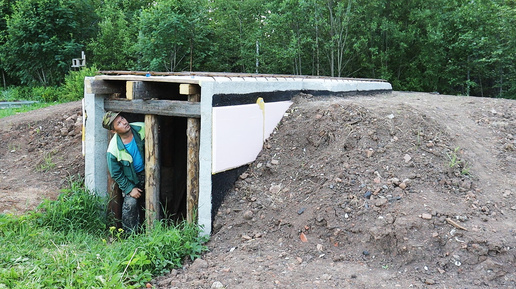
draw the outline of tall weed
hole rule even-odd
[[[49,102],[53,102],[60,101],[60,91],[59,87],[48,86],[46,87],[33,87],[32,90],[32,95],[30,96],[30,100],[32,100],[49,103]]]
[[[94,67],[89,68],[84,68],[78,71],[71,71],[66,75],[63,83],[59,86],[12,86],[5,89],[0,89],[0,101],[7,101],[28,100],[44,102],[57,102],[61,103],[74,101],[82,99],[84,95],[84,78],[87,76],[94,76],[98,68]]]
[[[93,234],[105,231],[109,222],[107,210],[107,199],[91,193],[82,187],[82,184],[71,180],[70,185],[71,189],[66,190],[54,201],[48,200],[44,200],[38,208],[40,210],[44,212],[38,219],[40,225],[48,227],[54,231],[71,232],[78,230],[88,232]]]
[[[34,100],[33,97],[32,88],[30,87],[19,87],[13,86],[6,89],[1,90],[1,94],[0,101],[7,101],[26,100]]]

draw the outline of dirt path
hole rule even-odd
[[[299,96],[265,146],[264,150],[228,193],[213,223],[214,232],[208,245],[211,250],[201,258],[152,281],[155,288],[516,288],[516,283],[516,177],[516,101],[512,100],[460,97],[421,93],[393,92],[393,94],[336,98],[314,98],[309,95]],[[0,120],[0,212],[21,212],[34,206],[44,197],[55,197],[69,175],[83,174],[80,138],[80,103],[72,103]],[[50,163],[54,163],[53,168],[41,169]]]

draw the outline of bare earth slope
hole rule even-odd
[[[55,199],[59,194],[61,189],[68,185],[70,178],[84,176],[84,160],[82,155],[81,134],[82,125],[81,102],[79,101],[49,107],[0,119],[0,213],[21,213],[34,208],[45,198]]]
[[[214,221],[214,232],[208,244],[210,251],[199,259],[152,281],[154,288],[299,288],[514,288],[516,284],[516,177],[516,101],[510,100],[449,96],[421,93],[393,92],[393,94],[336,98],[313,98],[309,95],[300,95],[268,141],[259,157],[241,177],[226,197]],[[19,212],[33,207],[43,197],[55,197],[66,176],[83,173],[80,139],[76,129],[80,121],[80,103],[74,103],[0,120],[0,212],[12,211]],[[40,169],[50,151],[55,167],[48,170]]]
[[[170,275],[158,278],[153,282],[160,288],[214,288],[222,285],[228,288],[514,288],[516,284],[515,264],[516,260],[516,179],[513,174],[516,169],[516,101],[448,96],[419,93],[394,92],[388,95],[317,99],[307,95],[298,97],[258,158],[242,176],[225,200],[214,223],[215,231],[209,244],[210,252],[181,270],[173,270]]]

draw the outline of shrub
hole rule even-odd
[[[47,102],[53,102],[58,101],[60,93],[59,87],[48,86],[48,87],[39,86],[35,87],[15,87],[13,86],[1,91],[1,95],[0,100],[5,101],[30,100],[34,101]]]
[[[1,91],[1,95],[0,100],[5,101],[26,100],[32,100],[32,88],[28,87],[19,87],[11,86],[6,89]]]
[[[49,103],[52,102],[69,102],[82,99],[84,95],[84,78],[87,76],[94,76],[98,68],[92,67],[90,68],[84,68],[78,71],[70,71],[65,77],[64,83],[60,86],[18,86],[20,87],[13,86],[4,90],[0,90],[0,101],[30,100]]]
[[[58,87],[47,86],[49,87],[33,87],[32,90],[30,100],[40,101],[43,102],[54,102],[59,100],[60,96],[59,97],[60,91]]]
[[[59,102],[67,102],[79,100],[83,98],[84,94],[84,78],[88,76],[95,76],[97,69],[95,66],[90,68],[84,68],[78,71],[70,71],[68,75],[65,76],[65,80],[63,84],[60,88],[60,93]]]

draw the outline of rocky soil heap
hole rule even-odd
[[[154,281],[159,288],[290,288],[514,288],[516,284],[515,264],[516,260],[516,200],[516,181],[512,174],[515,170],[516,102],[512,101],[395,92],[388,96],[316,99],[308,95],[298,97],[258,158],[240,178],[223,203],[214,222],[214,233],[209,244],[211,251],[191,265]]]

